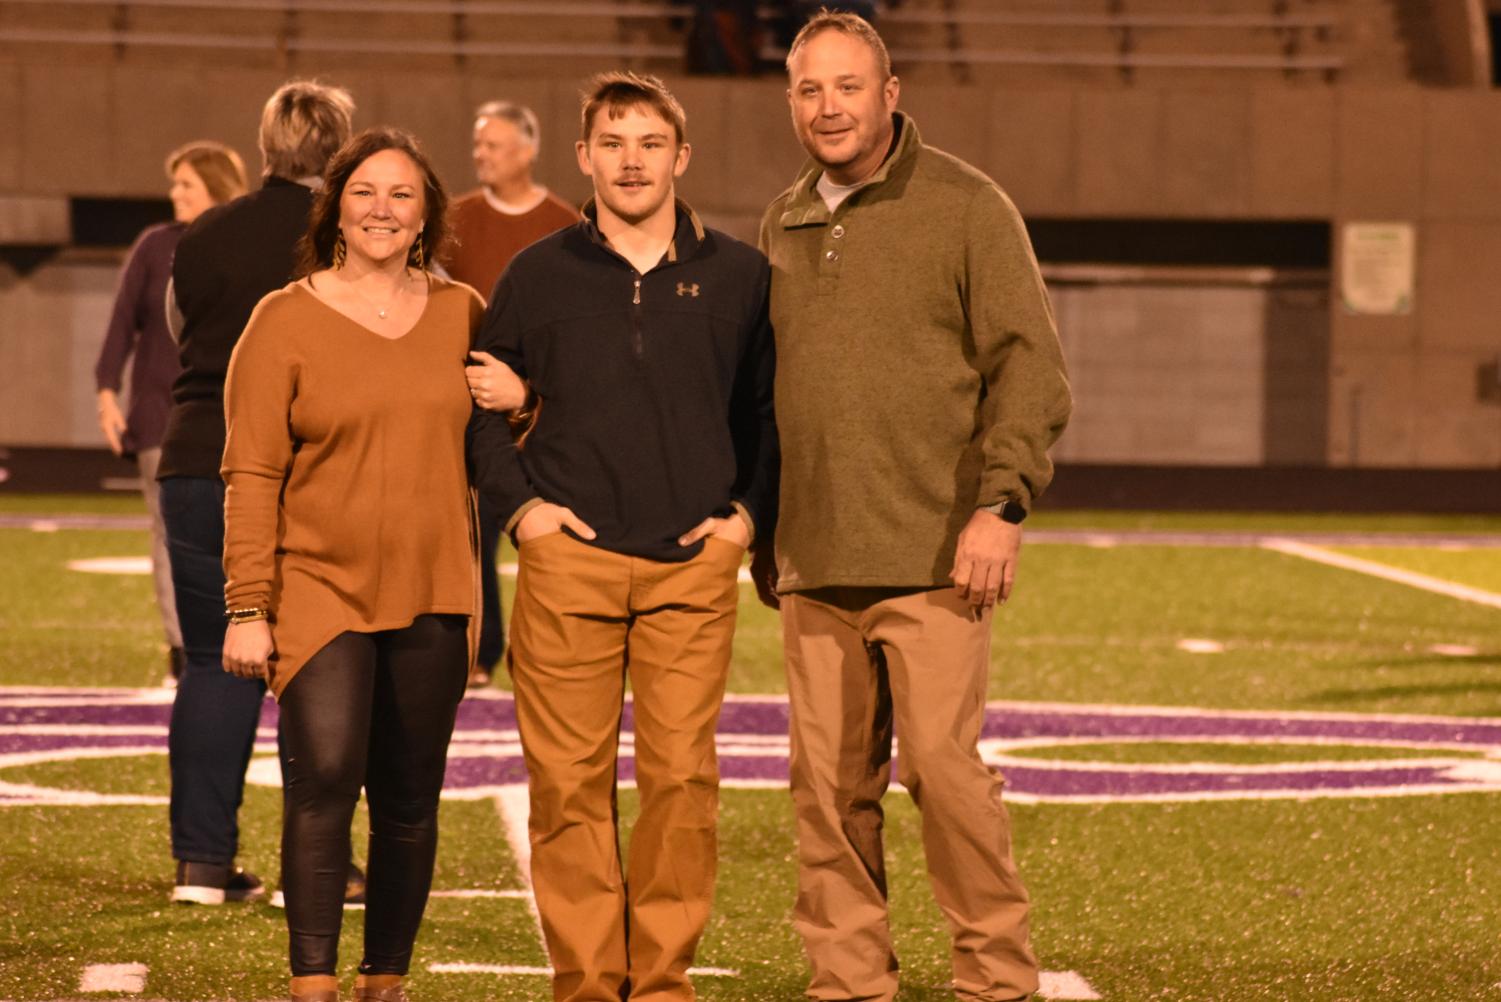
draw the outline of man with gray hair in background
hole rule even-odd
[[[502,272],[520,250],[560,229],[570,226],[581,217],[576,209],[534,180],[533,173],[539,150],[539,123],[532,109],[509,101],[490,101],[476,109],[473,136],[473,159],[479,188],[456,199],[449,212],[456,246],[444,264],[451,277],[475,288],[487,302]],[[504,641],[495,557],[500,535],[499,519],[482,496],[480,504],[482,603],[477,663],[470,685],[486,686],[503,651]],[[484,363],[490,356],[477,351],[474,360]]]

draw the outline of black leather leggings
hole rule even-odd
[[[293,976],[335,975],[350,848],[350,826],[362,785],[369,801],[370,823],[364,958],[359,971],[369,974],[406,974],[430,888],[438,834],[437,815],[448,746],[467,675],[466,618],[425,614],[404,629],[373,633],[344,632],[319,651],[293,678],[280,699],[280,745],[284,790],[282,873]]]

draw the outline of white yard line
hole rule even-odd
[[[144,991],[145,981],[148,971],[147,965],[139,963],[126,963],[124,964],[92,964],[83,968],[78,991],[83,992],[114,992],[130,994],[139,994]]]
[[[1270,539],[1262,542],[1261,546],[1266,549],[1343,569],[1361,573],[1465,601],[1501,609],[1501,594],[1496,593],[1376,562],[1336,552],[1322,547],[1287,539]]]
[[[1074,971],[1053,972],[1045,971],[1040,974],[1039,995],[1050,1000],[1098,1000],[1102,997],[1097,993],[1086,979]]]
[[[536,929],[539,943],[545,943],[540,917],[532,890],[530,857],[531,853],[528,825],[529,817],[529,793],[525,784],[500,788],[493,798],[523,886],[523,893]]]
[[[434,973],[475,974],[485,974],[509,976],[520,975],[552,977],[553,971],[552,967],[517,965],[463,963],[439,963],[428,965],[428,971]],[[740,972],[732,969],[713,967],[692,967],[688,972],[691,976],[737,978]],[[1098,996],[1059,996],[1065,998],[1085,998]]]

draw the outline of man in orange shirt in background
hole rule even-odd
[[[539,149],[539,126],[535,114],[525,106],[505,101],[491,101],[477,108],[473,136],[473,159],[479,188],[455,200],[449,213],[457,245],[445,263],[449,275],[475,289],[488,301],[498,279],[516,253],[536,241],[579,220],[579,211],[534,180],[533,172]],[[482,620],[477,663],[470,685],[486,686],[502,654],[504,643],[495,555],[501,533],[498,518],[482,498],[479,513],[481,533]],[[480,363],[488,357],[476,352]]]

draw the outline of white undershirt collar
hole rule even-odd
[[[865,185],[866,182],[860,182],[850,185],[840,185],[831,181],[829,175],[825,172],[820,174],[815,186],[818,193],[824,200],[830,212],[834,211],[845,199]]]
[[[536,193],[528,200],[518,203],[507,202],[499,198],[487,186],[481,186],[481,191],[487,204],[496,211],[509,216],[517,216],[524,215],[534,210],[546,200],[549,191],[544,187],[538,186]]]

